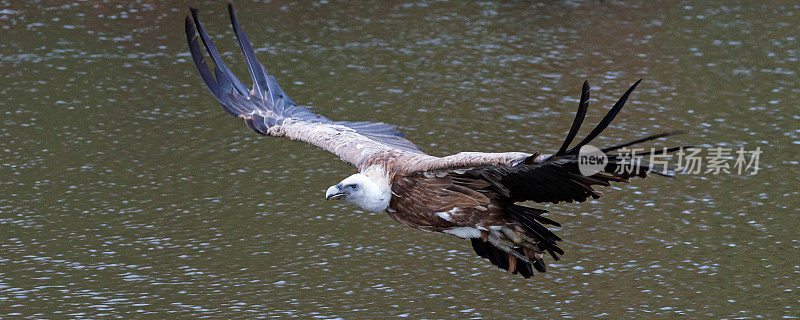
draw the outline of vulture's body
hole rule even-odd
[[[619,170],[624,161],[617,155],[611,155],[604,169],[591,176],[584,176],[579,171],[577,160],[580,149],[600,134],[619,112],[638,82],[629,89],[596,127],[580,142],[569,149],[581,125],[588,106],[589,88],[585,82],[575,120],[562,146],[554,155],[516,152],[500,153],[465,152],[443,157],[428,156],[391,126],[384,123],[332,121],[295,104],[281,89],[275,80],[256,59],[250,43],[238,23],[233,8],[229,6],[231,21],[254,83],[251,89],[237,79],[222,61],[212,42],[198,19],[196,10],[192,9],[192,18],[186,17],[186,34],[194,61],[203,80],[226,111],[244,120],[248,127],[262,135],[284,137],[309,143],[331,152],[358,168],[360,172],[327,189],[326,198],[342,198],[371,211],[385,211],[395,220],[410,227],[428,231],[445,233],[471,240],[475,252],[499,267],[528,278],[533,275],[533,269],[545,272],[544,254],[548,253],[556,259],[564,252],[556,243],[562,240],[543,225],[559,225],[542,216],[546,211],[517,204],[527,201],[556,203],[582,201],[600,196],[591,186],[607,186],[612,181],[625,181],[634,176],[644,177],[651,168],[645,165],[628,170]],[[669,135],[659,134],[602,150],[606,153],[637,143]],[[200,46],[201,41],[213,62],[213,71],[208,67]]]

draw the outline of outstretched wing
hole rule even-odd
[[[320,115],[315,114],[305,107],[299,106],[284,93],[276,81],[257,60],[251,44],[239,25],[233,6],[229,3],[228,7],[232,25],[242,51],[253,81],[252,89],[248,87],[237,78],[224,63],[198,17],[196,9],[191,8],[191,19],[187,16],[185,20],[186,33],[190,51],[201,77],[212,93],[226,111],[235,116],[244,119],[248,127],[259,134],[273,136],[283,136],[312,144],[335,154],[345,161],[359,167],[370,157],[379,152],[406,152],[412,154],[422,154],[419,148],[409,141],[392,126],[383,123],[365,122],[332,121]],[[213,63],[213,75],[207,64],[198,40],[198,35]]]
[[[580,202],[600,197],[601,193],[595,190],[593,186],[609,186],[611,182],[625,182],[634,177],[644,177],[650,172],[669,177],[665,169],[646,162],[648,156],[652,153],[660,154],[674,152],[682,147],[635,153],[614,153],[620,149],[644,142],[681,133],[682,132],[670,132],[652,135],[621,144],[600,149],[607,158],[606,164],[595,173],[587,176],[582,173],[578,164],[578,160],[580,149],[594,140],[613,120],[623,107],[629,96],[641,80],[639,80],[629,88],[593,130],[575,146],[569,148],[582,123],[588,107],[589,91],[588,81],[584,83],[580,103],[574,121],[566,138],[559,150],[553,155],[531,155],[516,165],[501,167],[484,167],[476,169],[473,173],[495,183],[496,188],[509,200],[515,202],[526,201],[558,203],[563,202]],[[638,158],[646,161],[637,162]]]
[[[590,87],[586,81],[583,86],[581,99],[575,118],[564,142],[557,152],[551,155],[514,153],[496,154],[464,153],[442,158],[428,158],[417,163],[406,171],[426,171],[455,170],[462,174],[492,182],[493,190],[510,202],[532,201],[557,203],[562,202],[580,202],[593,198],[598,198],[601,194],[592,187],[597,186],[607,186],[613,181],[626,182],[633,177],[644,177],[650,172],[661,174],[662,169],[643,162],[635,166],[631,165],[631,154],[612,154],[622,148],[679,133],[671,132],[649,136],[629,142],[601,149],[608,159],[604,168],[595,174],[588,176],[581,174],[578,165],[578,156],[582,147],[594,140],[613,120],[623,107],[629,96],[641,80],[631,86],[599,123],[585,138],[573,147],[569,148],[582,124],[587,111]],[[679,147],[657,151],[657,153],[666,153],[677,151]],[[650,151],[634,154],[638,157],[649,156]]]
[[[417,178],[415,183],[422,184],[431,179],[450,184],[437,195],[453,193],[460,197],[458,209],[448,212],[437,212],[456,230],[484,227],[489,230],[487,239],[484,231],[479,239],[476,232],[470,236],[474,250],[477,254],[503,269],[519,273],[526,278],[532,275],[532,267],[544,273],[545,268],[542,253],[547,251],[556,261],[564,252],[557,244],[562,240],[544,225],[561,226],[556,222],[543,216],[547,211],[515,204],[522,201],[549,202],[556,203],[560,202],[583,201],[601,196],[594,186],[607,186],[613,181],[627,181],[633,177],[644,177],[652,167],[645,163],[628,168],[627,163],[630,159],[622,154],[608,154],[625,147],[676,133],[658,134],[602,149],[609,159],[606,165],[593,175],[586,176],[582,174],[578,165],[579,152],[605,129],[620,111],[631,93],[639,82],[637,81],[618,101],[595,128],[582,140],[570,149],[570,146],[582,124],[588,108],[589,90],[588,83],[584,83],[581,99],[575,118],[564,142],[554,155],[512,153],[496,154],[464,153],[442,158],[425,158],[404,170],[414,172],[410,174],[430,179]],[[481,199],[490,195],[493,199],[490,206]],[[666,154],[680,148],[672,148],[659,151]],[[523,230],[508,228],[508,224],[521,226]],[[495,212],[497,207],[502,207],[502,215]],[[525,237],[514,236],[520,231]],[[650,153],[641,153],[637,156],[644,156]]]

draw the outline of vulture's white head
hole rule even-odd
[[[384,210],[388,207],[391,197],[390,185],[388,176],[384,173],[373,170],[360,173],[354,174],[341,181],[339,184],[329,187],[326,193],[326,200],[335,199],[342,199],[348,202],[359,206],[366,210],[374,212],[379,212]]]

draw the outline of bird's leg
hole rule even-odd
[[[516,231],[509,228],[502,228],[501,230],[505,236],[513,241],[513,242],[522,246],[526,256],[531,257],[535,256],[532,254],[528,254],[528,252],[538,253],[537,259],[543,257],[543,251],[539,248],[537,244],[538,242],[524,234],[524,232]]]
[[[503,227],[501,230],[505,236],[513,242],[517,244],[519,244],[524,241],[523,240],[523,235],[520,233],[510,229],[510,228]]]
[[[526,256],[530,258],[541,259],[542,259],[544,255],[544,251],[538,248],[538,245],[534,245],[532,249],[530,249],[527,247],[523,247],[523,251]]]
[[[537,271],[544,272],[546,271],[546,265],[543,259],[544,251],[540,249],[538,245],[533,245],[532,250],[527,247],[523,247],[523,253],[535,263],[531,264],[536,268]]]
[[[489,242],[496,247],[501,250],[514,256],[527,263],[532,263],[532,261],[525,256],[514,250],[514,244],[506,239],[503,239],[500,233],[493,231],[489,236]]]

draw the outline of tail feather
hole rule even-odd
[[[537,271],[544,273],[546,272],[546,265],[544,259],[540,258],[535,258],[533,265]]]
[[[501,250],[489,242],[486,242],[479,238],[473,238],[471,241],[473,249],[479,256],[487,259],[496,266],[504,270],[510,271],[514,274],[519,274],[527,279],[534,275],[533,266],[529,263],[519,258],[512,255],[511,256],[515,261],[515,269],[510,270],[509,257],[509,253]]]
[[[542,225],[541,222],[550,223],[557,226],[561,226],[557,222],[541,217],[541,214],[548,211],[513,204],[508,207],[508,212],[509,217],[521,224],[525,230],[532,234],[532,238],[537,241],[540,248],[547,250],[555,260],[560,260],[559,256],[564,254],[563,250],[555,243],[563,240],[551,231]]]

